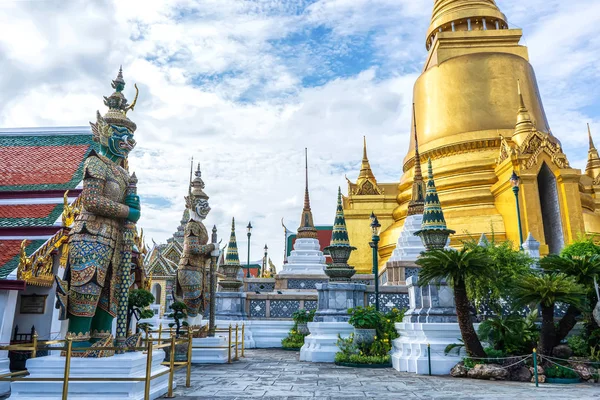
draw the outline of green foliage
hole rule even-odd
[[[153,317],[154,315],[153,311],[146,308],[153,303],[155,299],[153,295],[149,291],[142,289],[135,289],[129,292],[128,299],[127,326],[130,326],[132,317],[134,317],[138,320]],[[137,329],[140,329],[139,325]]]
[[[580,378],[576,372],[571,369],[562,366],[556,365],[552,365],[544,368],[545,373],[546,377],[551,378],[574,379]]]
[[[463,361],[464,367],[468,369],[472,369],[477,364],[475,360],[470,358],[464,358]]]
[[[567,342],[569,346],[572,350],[574,356],[581,357],[588,357],[590,354],[590,347],[586,339],[583,336],[579,335],[577,336],[571,336],[567,338]]]
[[[335,362],[340,362],[358,364],[367,364],[365,365],[374,364],[387,364],[391,363],[391,355],[379,356],[371,356],[356,354],[352,354],[348,355],[340,352],[338,352],[335,357]]]
[[[498,307],[500,298],[507,298],[512,288],[512,283],[521,276],[528,273],[534,260],[522,251],[515,250],[512,241],[496,242],[493,236],[491,240],[486,246],[478,246],[478,242],[472,239],[464,242],[465,248],[485,254],[490,264],[490,267],[485,274],[472,275],[467,279],[466,284],[469,298],[478,305],[485,302],[492,307]]]
[[[312,310],[300,309],[296,311],[295,311],[292,316],[293,319],[296,324],[301,323],[305,323],[312,322],[314,318],[316,310]]]
[[[541,305],[547,307],[554,307],[556,302],[560,302],[580,306],[584,300],[586,291],[582,286],[577,283],[575,278],[562,273],[534,273],[524,276],[515,283],[514,297],[518,304],[525,306],[530,305]]]
[[[600,255],[600,246],[595,244],[593,238],[588,238],[582,237],[567,246],[561,251],[560,256],[565,257],[577,258],[578,257],[587,256]]]
[[[459,343],[454,343],[447,345],[444,351],[444,355],[452,354],[453,351],[456,355],[459,355],[461,351],[465,346],[463,340],[459,338],[459,340],[458,338]]]
[[[590,349],[590,355],[589,357],[590,361],[599,362],[600,362],[600,346],[592,346]]]
[[[377,329],[380,325],[382,316],[373,306],[361,307],[359,307],[348,309],[348,312],[351,316],[348,322],[354,327],[360,329]]]
[[[359,316],[369,323],[372,328],[364,328],[360,327],[359,329],[376,329],[376,334],[374,342],[370,344],[362,343],[359,345],[354,344],[354,335],[352,334],[346,339],[342,338],[338,335],[338,345],[339,351],[336,355],[336,361],[357,363],[372,364],[389,363],[389,355],[392,345],[392,341],[399,336],[395,329],[394,323],[401,322],[404,314],[404,310],[393,309],[389,313],[385,314],[378,312],[372,307],[358,307],[352,310],[353,315]],[[371,320],[376,319],[376,324]],[[351,321],[350,323],[356,327]],[[368,323],[366,322],[361,326]]]
[[[304,340],[307,335],[300,333],[297,329],[296,323],[291,330],[286,338],[282,339],[282,347],[287,348],[301,348],[304,344]]]
[[[540,264],[543,269],[548,272],[552,272],[563,273],[574,278],[577,283],[586,287],[589,291],[588,295],[594,293],[593,289],[594,287],[593,283],[595,278],[597,279],[600,275],[600,255],[565,256],[549,255],[541,260]]]
[[[524,318],[516,314],[504,315],[500,314],[484,321],[479,326],[478,333],[481,340],[486,341],[493,345],[493,349],[500,350],[509,355],[520,355],[530,353],[536,343],[538,336],[538,331],[535,322],[538,316],[538,311],[535,309]]]
[[[179,337],[180,333],[181,326],[188,326],[188,322],[181,320],[187,316],[187,307],[184,302],[178,301],[174,301],[169,307],[174,311],[168,315],[169,318],[173,318],[175,322],[169,324],[169,327],[176,327],[176,336]]]
[[[416,262],[422,268],[419,272],[419,285],[425,285],[445,279],[451,287],[458,283],[466,283],[470,280],[492,274],[493,270],[491,261],[487,252],[483,251],[481,247],[473,248],[465,247],[459,251],[451,250],[435,250],[424,252]]]

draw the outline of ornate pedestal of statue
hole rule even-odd
[[[131,352],[110,357],[100,358],[91,358],[81,357],[71,359],[70,378],[103,378],[105,381],[69,381],[69,399],[85,399],[120,400],[124,399],[139,400],[144,399],[144,381],[114,381],[106,382],[112,378],[145,378],[147,354],[140,352]],[[18,381],[11,384],[11,399],[26,400],[62,400],[62,381],[52,382]],[[65,358],[57,355],[27,359],[27,368],[30,374],[29,378],[60,378],[64,377]],[[166,393],[168,388],[168,373],[151,381],[150,399],[157,399]],[[153,350],[151,374],[156,375],[169,369],[161,364],[165,356],[163,350]],[[172,385],[176,386],[176,379]]]

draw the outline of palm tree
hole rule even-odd
[[[514,298],[516,302],[522,306],[535,305],[539,305],[542,313],[542,323],[539,342],[538,345],[540,353],[544,355],[550,355],[556,342],[556,330],[554,324],[554,311],[556,302],[560,302],[580,307],[585,298],[587,291],[583,286],[577,283],[575,278],[562,273],[543,273],[525,276],[515,282]]]
[[[588,296],[593,297],[594,290],[593,285],[594,280],[600,276],[600,255],[585,255],[581,256],[567,255],[560,256],[554,255],[549,255],[541,260],[540,264],[543,269],[548,272],[559,272],[575,278],[576,283],[582,285],[588,289]],[[570,304],[565,314],[560,320],[556,331],[555,346],[559,344],[564,339],[577,323],[577,318],[581,313],[581,307]]]
[[[459,251],[451,250],[433,250],[423,253],[415,263],[422,267],[419,273],[419,285],[426,285],[432,282],[438,282],[445,279],[453,289],[457,316],[462,338],[467,352],[471,357],[486,357],[486,354],[474,328],[470,308],[470,302],[467,294],[466,281],[470,279],[475,279],[479,276],[486,276],[493,272],[492,264],[487,254],[477,249],[463,249]]]

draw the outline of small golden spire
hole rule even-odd
[[[587,125],[588,129],[589,148],[588,153],[588,158],[585,171],[586,175],[593,179],[596,179],[600,173],[600,157],[597,150],[594,145],[591,133],[589,122]]]
[[[357,185],[361,185],[364,180],[371,180],[374,185],[378,184],[377,183],[376,179],[371,169],[367,154],[366,136],[363,136],[363,156],[361,165],[361,169],[357,181]]]
[[[589,123],[587,123],[588,132],[589,144],[589,150],[596,149],[594,145],[591,133],[591,131]]]
[[[413,117],[414,129],[415,151],[415,158],[414,173],[411,199],[408,206],[408,215],[422,214],[424,210],[424,198],[426,190],[422,174],[420,156],[418,148],[418,141],[415,106],[413,102]]]
[[[317,231],[315,227],[314,228],[313,218],[310,206],[309,192],[308,187],[308,178],[307,155],[307,150],[305,147],[305,192],[304,205],[301,217],[300,225],[298,231],[297,238],[310,238],[317,239]]]
[[[519,100],[519,108],[517,114],[517,120],[515,128],[515,132],[513,135],[512,140],[519,145],[525,140],[531,131],[535,129],[535,127],[525,103],[521,89],[520,82],[521,81],[517,80],[517,84]]]

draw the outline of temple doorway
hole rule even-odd
[[[562,226],[560,206],[559,201],[557,187],[556,178],[546,163],[543,163],[537,178],[543,225],[545,241],[549,248],[549,254],[558,254],[562,249],[564,245],[564,239]]]
[[[152,290],[152,295],[154,296],[155,300],[155,304],[161,304],[161,293],[162,289],[160,284],[157,283],[153,285]]]

